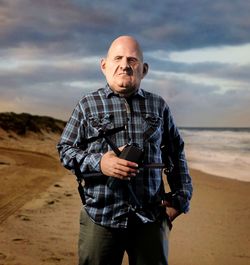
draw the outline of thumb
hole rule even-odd
[[[122,150],[128,145],[124,145],[118,148],[120,151],[124,151]]]

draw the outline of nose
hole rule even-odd
[[[130,68],[130,66],[128,62],[128,58],[125,57],[124,56],[120,62],[120,65],[121,69],[125,70]]]

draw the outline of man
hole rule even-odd
[[[137,41],[132,36],[122,36],[114,40],[109,49],[106,58],[101,60],[101,69],[107,80],[107,86],[85,96],[80,100],[64,130],[58,148],[63,165],[74,172],[80,173],[85,181],[84,190],[84,195],[86,202],[81,212],[79,244],[79,265],[120,265],[125,251],[128,255],[130,265],[152,265],[167,264],[168,246],[168,233],[172,222],[179,214],[187,212],[192,194],[192,185],[183,150],[184,144],[174,123],[166,102],[160,97],[140,88],[141,81],[148,72],[148,65],[143,62],[143,54]],[[139,150],[143,150],[143,163],[132,161],[118,157],[104,138],[98,138],[100,134],[123,126],[126,128],[109,136],[121,152],[126,144],[136,143]],[[166,197],[164,191],[161,165],[169,162],[169,156],[173,164],[173,169],[168,176],[168,182],[172,192]],[[110,180],[116,180],[114,186],[108,184]],[[94,177],[94,173],[99,174],[99,178]]]

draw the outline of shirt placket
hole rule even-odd
[[[126,114],[127,118],[127,122],[126,129],[128,137],[128,144],[132,144],[132,138],[133,128],[133,124],[131,108],[128,102],[125,98],[122,98],[123,101],[125,106]],[[134,211],[135,205],[133,205],[133,201],[130,195],[128,198],[128,211]]]
[[[126,99],[124,98],[122,98],[123,103],[124,103],[126,114],[126,118],[127,122],[125,126],[126,131],[128,138],[128,144],[131,144],[132,139],[131,135],[132,131],[132,124],[131,109]]]

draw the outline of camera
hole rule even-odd
[[[134,162],[140,165],[142,164],[143,160],[143,155],[144,153],[142,149],[135,143],[131,143],[133,144],[126,145],[122,151],[119,155],[119,159],[120,158],[133,162]],[[124,184],[125,181],[113,177],[109,177],[107,183],[108,187],[112,189],[115,189],[120,186]]]

